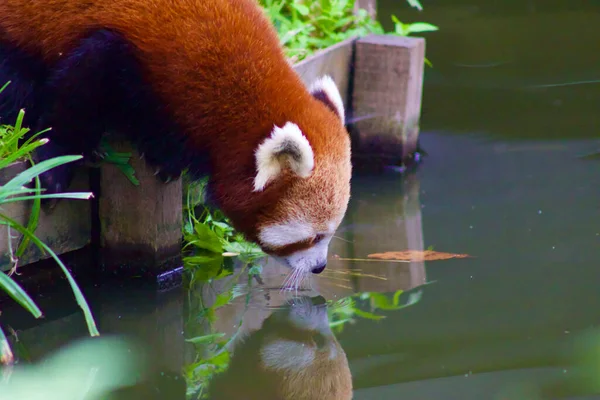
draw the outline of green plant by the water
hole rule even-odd
[[[7,274],[0,270],[0,288],[28,311],[36,318],[43,316],[40,309],[26,292],[9,276],[17,270],[19,260],[31,242],[40,249],[42,253],[48,254],[55,260],[66,276],[75,296],[77,302],[82,309],[87,323],[90,335],[95,336],[99,334],[89,307],[81,291],[66,266],[50,248],[36,236],[35,232],[39,218],[42,199],[58,198],[69,199],[88,199],[92,196],[92,192],[81,192],[50,194],[44,194],[40,186],[39,175],[61,165],[81,159],[81,156],[66,156],[54,158],[35,164],[31,156],[32,152],[37,148],[47,143],[48,139],[38,139],[39,135],[46,131],[38,132],[25,141],[22,141],[30,129],[23,127],[24,110],[20,110],[16,122],[12,125],[0,125],[0,172],[18,161],[28,162],[29,166],[0,187],[0,225],[6,227],[6,231],[0,233],[6,236],[9,249],[9,257],[13,264],[11,273]],[[32,201],[32,210],[26,227],[5,213],[4,206],[14,202]],[[4,362],[12,361],[12,357],[6,336],[0,326],[0,359]],[[11,231],[16,231],[23,236],[15,251]],[[7,86],[9,82],[0,89],[0,94]],[[36,186],[30,187],[34,181]]]
[[[368,34],[387,34],[405,36],[415,33],[439,30],[436,26],[425,22],[405,23],[401,22],[396,16],[392,15],[394,23],[394,30],[386,33],[380,22],[370,16],[366,10],[360,9],[355,13],[355,0],[319,0],[310,2],[299,0],[259,0],[267,15],[274,25],[278,33],[285,52],[292,62],[297,62],[318,51],[350,38],[364,36]],[[418,0],[407,0],[411,6],[422,10],[422,6]]]
[[[196,182],[189,182],[184,175],[184,219],[183,223],[184,247],[184,266],[189,270],[194,270],[194,279],[207,280],[229,274],[225,264],[225,259],[235,257],[246,263],[250,263],[265,256],[259,246],[246,240],[243,235],[235,231],[227,217],[220,210],[210,208],[205,202],[205,189],[207,182],[206,178]]]
[[[251,295],[253,291],[255,274],[261,275],[256,265],[248,269],[251,263],[240,268],[225,287],[221,288],[210,305],[204,303],[202,286],[211,286],[211,282],[225,278],[221,276],[207,280],[199,279],[190,283],[188,294],[189,313],[186,324],[186,342],[193,344],[196,354],[194,361],[184,366],[183,372],[187,385],[187,399],[192,400],[199,400],[207,398],[206,390],[214,376],[226,370],[229,366],[233,345],[241,334],[245,313],[250,307]],[[397,311],[413,305],[420,301],[422,295],[418,287],[407,291],[399,290],[393,293],[363,292],[348,296],[335,301],[328,301],[328,314],[329,324],[335,334],[339,335],[347,323],[355,323],[357,319],[378,321],[387,317],[378,312]],[[230,336],[215,329],[214,325],[217,319],[217,311],[223,307],[230,306],[233,300],[245,295],[244,307],[238,320],[232,322],[237,329]],[[235,283],[247,273],[247,281],[244,289]],[[408,297],[406,301],[401,301],[402,294]]]

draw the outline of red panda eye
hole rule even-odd
[[[314,237],[313,242],[313,243],[317,243],[323,240],[325,236],[326,235],[320,234],[318,234]]]

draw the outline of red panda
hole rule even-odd
[[[232,355],[228,368],[223,372],[214,376],[208,384],[208,399],[216,400],[351,400],[353,395],[352,377],[345,352],[329,327],[326,302],[322,296],[294,298],[291,303],[278,309],[265,319],[261,327],[236,341],[232,350]]]
[[[209,175],[208,193],[215,203],[230,219],[235,228],[273,257],[297,271],[319,273],[325,268],[329,241],[345,214],[350,194],[350,143],[341,96],[333,80],[325,75],[307,88],[286,59],[274,28],[255,0],[0,0],[0,81],[12,81],[0,98],[0,116],[11,121],[19,107],[26,107],[26,121],[34,132],[50,127],[49,142],[36,153],[37,161],[64,154],[82,154],[87,158],[96,156],[101,135],[105,132],[123,134],[135,144],[148,164],[156,168],[158,177],[165,182],[177,177],[186,169],[193,178]],[[42,184],[49,194],[64,189],[70,184],[72,166],[67,164],[42,175]]]

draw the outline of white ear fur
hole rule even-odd
[[[338,88],[331,76],[325,75],[313,82],[308,91],[314,96],[327,103],[328,106],[333,107],[335,111],[341,119],[343,124],[345,121],[345,112],[343,102]],[[322,98],[323,95],[326,99]]]
[[[275,126],[269,138],[265,139],[255,152],[257,170],[257,174],[254,180],[254,192],[263,190],[267,183],[279,175],[283,167],[287,164],[295,174],[303,178],[310,176],[314,166],[314,155],[310,144],[297,125],[291,122],[287,122],[282,128]]]

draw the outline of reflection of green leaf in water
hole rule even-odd
[[[399,305],[399,299],[401,295],[405,291],[399,290],[395,292],[391,301],[386,294],[382,293],[372,292],[364,292],[359,296],[363,300],[369,300],[372,309],[391,310],[398,310],[405,307],[405,305]]]
[[[207,359],[201,359],[191,364],[184,367],[184,374],[186,381],[188,384],[187,394],[188,398],[201,399],[205,397],[204,391],[210,380],[214,375],[223,371],[228,367],[230,360],[230,353],[224,350]]]
[[[205,256],[190,256],[184,258],[184,268],[193,270],[193,280],[195,281],[206,282],[212,279],[216,276],[218,276],[223,268],[223,257],[219,255]]]
[[[213,334],[210,334],[189,339],[186,339],[186,342],[188,342],[192,343],[196,345],[205,345],[212,344],[218,339],[222,338],[226,334],[224,333],[217,333]]]
[[[8,341],[0,325],[0,365],[5,365],[12,364],[14,360],[14,357],[12,352]]]
[[[582,156],[578,156],[578,158],[583,159],[600,159],[600,150],[595,152],[594,152],[581,155]]]
[[[212,308],[216,309],[228,304],[231,301],[232,297],[230,290],[220,294],[216,296],[215,302]]]
[[[259,275],[262,273],[262,266],[260,265],[253,265],[249,270],[248,274],[252,276]]]
[[[395,291],[390,300],[389,294],[374,292],[364,292],[345,297],[335,302],[330,302],[328,309],[330,323],[330,327],[339,333],[343,330],[343,326],[347,323],[355,323],[354,317],[358,317],[371,320],[380,320],[386,317],[383,315],[374,314],[376,310],[389,311],[396,311],[413,305],[420,301],[422,294],[422,290],[414,290],[434,282],[429,282],[414,288],[408,293],[402,290]],[[364,310],[358,307],[354,299],[357,298],[364,301],[369,301],[371,311]],[[408,297],[407,301],[403,304],[399,303],[401,295],[406,293]]]

